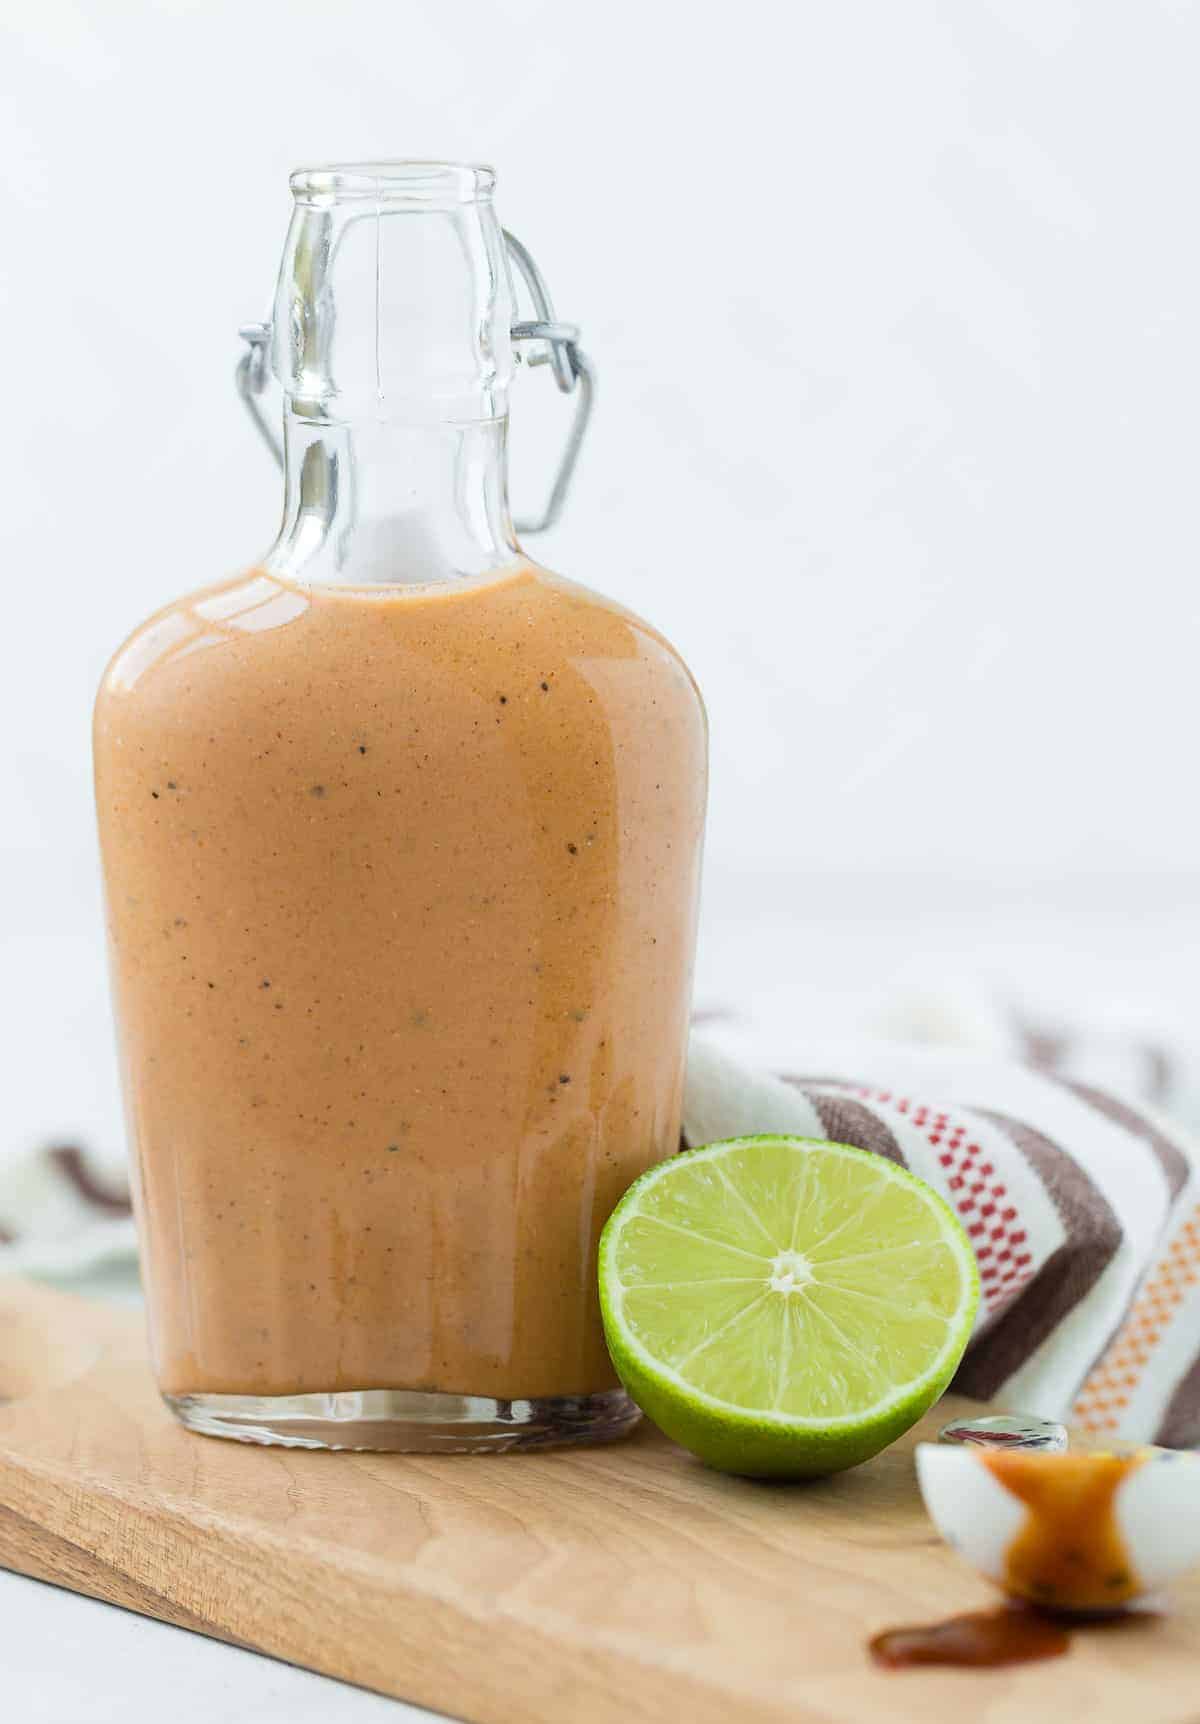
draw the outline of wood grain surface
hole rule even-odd
[[[1091,1724],[1183,1724],[1200,1716],[1200,1582],[1179,1588],[1169,1614],[1079,1631],[1065,1659],[998,1671],[879,1671],[866,1658],[866,1637],[884,1626],[925,1621],[990,1602],[990,1590],[939,1541],[918,1500],[909,1438],[869,1465],[826,1481],[785,1487],[712,1475],[650,1428],[613,1447],[522,1456],[416,1458],[268,1450],[187,1434],[160,1405],[147,1368],[140,1318],[9,1281],[0,1286],[0,1499],[0,1564],[477,1723],[730,1724],[730,1720],[949,1723],[966,1717],[1007,1724],[1085,1716]],[[961,1403],[948,1402],[925,1422],[927,1436]]]

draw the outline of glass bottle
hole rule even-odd
[[[153,1358],[163,1395],[184,1424],[208,1433],[309,1446],[474,1450],[612,1437],[636,1418],[605,1355],[594,1279],[597,1233],[628,1183],[677,1147],[707,765],[704,708],[685,666],[659,634],[625,610],[532,564],[516,543],[506,500],[505,443],[513,295],[488,169],[402,162],[300,171],[273,315],[272,368],[283,389],[286,471],[283,522],[276,544],[250,572],[169,605],[131,635],[105,672],[95,714],[96,784],[119,1033]]]

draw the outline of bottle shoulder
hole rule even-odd
[[[300,615],[306,605],[297,590],[264,573],[257,565],[224,580],[193,590],[168,601],[134,627],[112,654],[99,681],[97,705],[107,696],[131,692],[144,676],[170,660],[187,656],[201,647],[282,624]]]
[[[539,565],[530,564],[531,572],[548,593],[558,595],[567,609],[590,611],[608,625],[598,632],[625,631],[630,645],[637,647],[640,656],[651,656],[688,685],[706,725],[707,717],[702,694],[694,675],[680,651],[658,627],[624,604],[598,591]]]
[[[426,586],[380,585],[367,588],[296,584],[257,567],[169,602],[137,626],[114,653],[101,679],[96,715],[140,691],[217,696],[219,683],[253,677],[257,669],[271,676],[334,665],[357,654],[436,660],[450,655],[462,662],[473,639],[481,655],[521,641],[543,662],[638,663],[640,676],[674,689],[674,701],[694,706],[705,723],[703,703],[694,679],[680,653],[660,630],[619,602],[525,559],[497,574]]]

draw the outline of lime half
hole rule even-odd
[[[627,1192],[603,1230],[599,1258],[600,1295],[608,1347],[626,1389],[661,1429],[715,1468],[752,1476],[804,1476],[841,1470],[871,1457],[915,1422],[947,1386],[970,1336],[980,1288],[976,1263],[964,1230],[944,1200],[924,1182],[882,1157],[849,1146],[794,1137],[758,1136],[722,1142],[676,1156],[645,1173]]]

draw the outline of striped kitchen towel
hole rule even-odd
[[[801,1063],[768,1051],[734,1024],[692,1039],[683,1136],[688,1145],[755,1132],[782,1131],[851,1143],[898,1161],[937,1188],[957,1211],[977,1251],[983,1292],[976,1329],[954,1384],[960,1392],[1019,1410],[1068,1420],[1101,1437],[1188,1447],[1200,1445],[1200,1142],[1145,1103],[1033,1065],[951,1049],[858,1040],[841,1046],[803,1039]]]
[[[75,1282],[114,1266],[133,1263],[136,1252],[132,1207],[124,1169],[102,1163],[73,1144],[30,1150],[0,1164],[0,1273],[24,1274],[54,1281]]]
[[[1200,1149],[1187,1128],[1162,1115],[1146,1096],[1161,1092],[1163,1064],[1125,1045],[1107,1050],[1124,1084],[1095,1085],[1096,1037],[1055,1038],[1053,1059],[1024,1030],[962,1033],[967,1014],[958,1014],[956,1046],[934,1046],[927,1020],[917,1043],[855,1038],[838,1046],[781,1024],[766,1033],[723,1013],[692,1039],[684,1114],[685,1144],[775,1129],[852,1143],[902,1163],[939,1189],[963,1219],[978,1256],[983,1292],[977,1328],[954,1385],[963,1393],[1019,1410],[1068,1419],[1103,1437],[1200,1446]],[[0,1166],[0,1269],[77,1282],[133,1260],[135,1241],[123,1173],[63,1145]],[[1073,1072],[1070,1046],[1086,1053]]]

